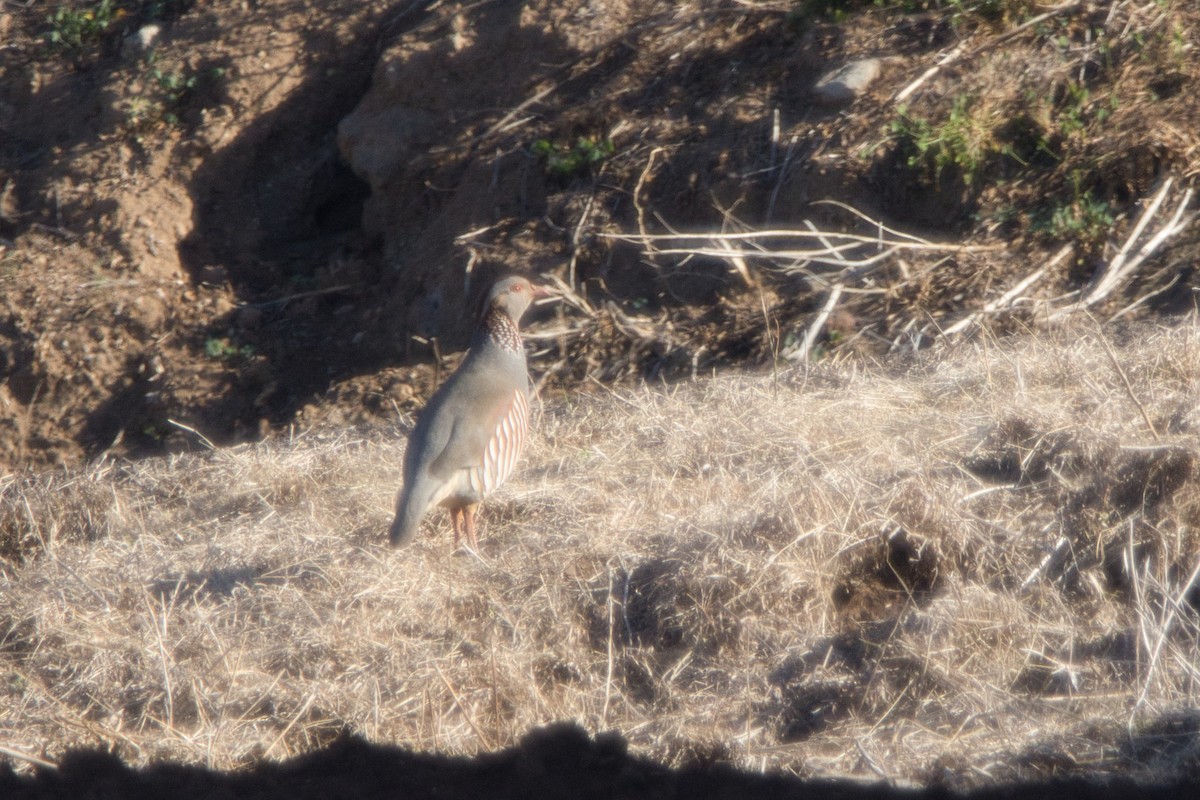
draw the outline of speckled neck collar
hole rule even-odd
[[[523,344],[517,324],[504,312],[495,308],[490,308],[482,320],[481,327],[484,337],[492,342],[505,352],[523,353]]]

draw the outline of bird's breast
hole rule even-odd
[[[480,502],[502,484],[512,473],[524,447],[528,432],[529,412],[529,402],[525,392],[517,388],[513,394],[510,402],[493,429],[478,463],[458,470],[441,488],[433,498],[432,503],[452,508],[475,504]]]
[[[491,493],[507,479],[512,472],[524,447],[528,430],[529,408],[528,399],[524,391],[516,389],[508,408],[495,427],[485,449],[481,465],[469,469],[469,478],[472,489],[484,496]]]

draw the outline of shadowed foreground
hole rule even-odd
[[[94,750],[75,751],[63,759],[59,770],[43,770],[36,777],[18,778],[5,766],[0,774],[0,796],[13,800],[63,798],[102,798],[191,800],[195,798],[465,798],[635,798],[828,798],[1008,798],[1069,800],[1073,798],[1167,798],[1196,796],[1198,781],[1149,787],[1129,780],[1094,782],[1082,779],[991,787],[964,794],[941,788],[909,789],[847,781],[805,780],[790,776],[747,773],[723,766],[671,769],[626,753],[626,741],[615,733],[590,739],[582,729],[566,722],[532,731],[517,746],[471,758],[414,753],[397,747],[373,745],[355,736],[344,737],[325,749],[281,763],[264,763],[249,771],[223,772],[192,765],[158,764],[137,771],[110,754]]]

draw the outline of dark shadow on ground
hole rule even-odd
[[[281,763],[263,763],[244,771],[226,772],[166,763],[134,770],[110,753],[95,750],[75,751],[66,756],[57,770],[42,770],[32,777],[19,777],[0,764],[0,796],[12,800],[110,800],[198,800],[202,798],[261,798],[365,800],[379,798],[491,798],[522,798],[587,800],[593,798],[684,798],[694,800],[755,798],[759,800],[832,800],[968,798],[975,800],[1078,800],[1084,798],[1111,800],[1197,797],[1198,782],[1150,786],[1123,779],[1101,781],[1076,778],[1044,782],[1000,785],[961,794],[945,788],[909,789],[843,780],[819,780],[741,772],[723,765],[699,765],[673,769],[627,754],[625,740],[614,733],[591,738],[574,724],[556,724],[530,733],[515,747],[472,758],[416,753],[393,746],[374,745],[354,736],[343,737],[325,749]]]

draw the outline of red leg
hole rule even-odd
[[[454,549],[457,551],[463,531],[463,519],[464,513],[462,508],[451,508],[450,513],[454,535]]]
[[[475,511],[479,504],[472,504],[467,506],[462,510],[464,518],[467,540],[472,550],[478,552],[478,545],[476,537],[475,518]]]

